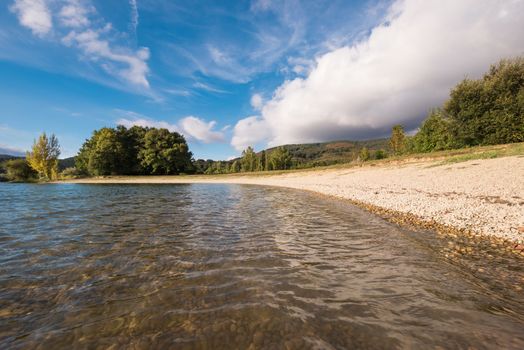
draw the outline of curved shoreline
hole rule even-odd
[[[476,160],[453,164],[446,164],[433,160],[424,160],[410,163],[328,169],[323,169],[278,173],[190,176],[120,176],[101,178],[92,178],[62,181],[68,183],[99,184],[154,184],[187,183],[222,183],[264,185],[300,189],[348,201],[398,224],[430,229],[451,235],[486,236],[495,241],[513,245],[517,254],[524,254],[524,156],[513,156],[503,158]]]

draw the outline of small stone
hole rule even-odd
[[[254,334],[253,339],[253,344],[256,345],[261,345],[263,341],[264,336],[262,332],[258,331]]]

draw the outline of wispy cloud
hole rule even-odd
[[[195,82],[193,85],[194,88],[211,92],[218,93],[227,93],[227,91],[219,89],[210,85],[200,82]]]
[[[223,130],[219,131],[213,130],[216,126],[216,121],[210,121],[208,122],[200,118],[193,116],[188,116],[181,119],[177,123],[172,123],[160,120],[156,120],[132,111],[116,110],[117,113],[124,116],[116,121],[117,125],[122,125],[128,127],[136,126],[162,128],[168,129],[173,132],[177,132],[182,134],[190,140],[206,143],[225,142],[225,136]]]
[[[34,35],[40,38],[46,37],[47,41],[58,41],[66,46],[79,51],[82,59],[89,62],[98,67],[100,74],[104,72],[119,79],[120,83],[125,83],[127,88],[143,91],[150,95],[150,85],[148,79],[149,70],[148,62],[151,53],[148,48],[142,47],[135,50],[118,44],[121,34],[114,29],[111,23],[107,22],[99,15],[90,0],[66,0],[58,2],[54,1],[48,3],[46,0],[15,0],[10,7],[11,12],[15,13],[21,25],[30,29]],[[132,22],[135,29],[138,24],[138,15],[136,1],[131,1],[133,15]],[[47,35],[53,30],[53,35]],[[53,26],[53,17],[56,21]]]
[[[139,16],[137,0],[129,0],[129,2],[131,9],[131,23],[133,30],[133,31],[136,36],[137,27],[138,29],[139,20]]]
[[[68,0],[66,4],[60,10],[58,16],[60,20],[61,24],[67,27],[76,28],[84,27],[90,25],[90,21],[88,17],[89,13],[95,12],[94,9],[95,8],[82,6],[78,0]]]
[[[15,0],[10,9],[14,13],[16,14],[21,25],[30,29],[34,35],[42,37],[49,33],[53,27],[51,13],[45,1],[43,0]]]

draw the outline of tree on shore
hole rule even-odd
[[[392,132],[390,140],[390,146],[392,151],[395,155],[399,155],[403,153],[405,151],[405,147],[406,139],[403,127],[400,125],[396,125],[392,127]]]
[[[193,171],[192,155],[183,136],[176,132],[171,132],[167,129],[147,128],[135,126],[128,129],[122,126],[115,128],[104,128],[94,131],[90,139],[85,141],[75,159],[76,167],[85,174],[98,176],[103,175],[163,175],[178,174],[184,172],[189,172]]]
[[[48,138],[45,132],[34,142],[30,152],[27,152],[26,157],[29,166],[37,172],[40,178],[47,180],[53,180],[58,178],[58,158],[60,154],[60,148],[58,140],[54,134],[49,137]]]
[[[292,158],[288,150],[283,147],[278,147],[269,154],[269,160],[270,166],[272,170],[286,170],[291,168]]]
[[[242,152],[241,167],[241,171],[244,172],[251,172],[256,170],[257,160],[258,157],[251,146],[248,146],[248,148]]]
[[[363,147],[360,151],[359,153],[359,157],[360,161],[368,161],[370,159],[370,155],[369,151],[367,147]]]

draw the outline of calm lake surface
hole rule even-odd
[[[445,256],[442,249],[452,243],[432,232],[415,232],[395,226],[374,215],[342,202],[294,190],[238,185],[55,185],[0,184],[0,348],[141,348],[213,349],[256,348],[280,349],[405,348],[476,348],[481,349],[524,348],[524,293],[520,288],[524,283],[523,259],[487,258],[473,253],[453,262]]]

